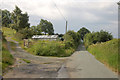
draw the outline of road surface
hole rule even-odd
[[[109,69],[103,64],[97,60],[96,59],[96,58],[87,51],[86,50],[84,46],[82,45],[80,45],[76,52],[70,57],[69,58],[66,63],[66,66],[65,67],[68,72],[70,77],[73,78],[116,78],[118,77],[117,74],[116,74]]]
[[[14,41],[9,38],[6,40],[10,40],[8,41],[8,46],[11,53],[14,57],[16,60],[15,64],[13,65],[11,70],[10,70],[6,73],[5,74],[3,77],[6,78],[54,78],[58,77],[58,72],[65,61],[66,60],[65,58],[49,57],[36,56],[28,53],[23,50],[19,45],[18,42]],[[9,41],[12,41],[16,43],[17,48],[16,51],[12,51],[10,47],[10,45]],[[26,63],[23,59],[31,61],[29,62],[31,63]]]
[[[92,55],[87,51],[86,51],[84,46],[82,45],[80,45],[78,49],[74,52],[72,56],[64,58],[50,57],[48,57],[36,56],[28,53],[23,50],[15,40],[14,42],[15,42],[17,47],[16,51],[12,51],[10,47],[10,43],[8,41],[8,45],[9,49],[16,60],[15,64],[14,64],[12,69],[7,72],[3,77],[6,78],[117,78],[117,74],[116,74],[109,69],[103,64],[97,60],[96,60],[94,56]],[[30,60],[30,63],[26,63],[23,59]],[[12,41],[14,40],[8,39],[6,39]]]

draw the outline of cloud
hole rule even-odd
[[[73,30],[77,31],[78,30],[83,26],[84,26],[91,30],[92,31],[98,31],[102,29],[104,29],[111,32],[115,36],[119,34],[117,34],[118,26],[118,17],[117,15],[118,11],[118,7],[117,2],[120,0],[61,0],[26,0],[5,0],[0,3],[2,9],[7,9],[11,11],[15,8],[15,4],[16,5],[24,12],[28,12],[28,13],[30,17],[30,21],[31,25],[35,25],[39,24],[41,18],[46,19],[52,22],[54,26],[55,30],[55,32],[62,33],[66,32],[65,31],[65,21],[63,17],[61,15],[58,10],[55,6],[55,3],[61,12],[65,17],[68,21],[68,28],[69,30]]]

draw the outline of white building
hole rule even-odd
[[[34,35],[33,34],[32,39],[36,39],[45,40],[57,40],[58,36],[59,35]]]

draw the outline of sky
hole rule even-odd
[[[24,12],[22,13],[27,12],[29,16],[29,20],[30,26],[36,25],[35,26],[39,24],[41,19],[45,19],[51,22],[52,22],[55,32],[56,33],[65,33],[65,28],[66,24],[65,23],[65,18],[68,22],[68,30],[71,30],[78,31],[80,28],[85,27],[91,31],[92,33],[92,31],[96,32],[97,31],[104,30],[109,31],[116,39],[118,36],[118,7],[117,2],[120,0],[8,0],[1,0],[0,3],[0,8],[2,9],[6,9],[10,11],[11,12],[15,9],[15,5],[16,5]]]

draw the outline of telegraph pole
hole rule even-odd
[[[119,30],[120,30],[120,1],[117,3],[118,4],[118,39],[120,38],[120,31]],[[119,68],[120,67],[120,64],[119,64],[120,58],[118,57],[118,62],[117,63],[118,63],[117,68]],[[118,56],[120,56],[120,53],[119,54],[120,50],[118,49]],[[117,69],[118,71],[117,72],[119,72],[119,70]],[[119,47],[120,45],[118,46]],[[119,77],[120,80],[120,77]],[[118,43],[119,44],[119,43]]]
[[[120,38],[120,1],[116,4],[118,4],[118,38]]]
[[[66,22],[66,34],[67,32],[67,20]]]
[[[65,34],[67,33],[67,19],[66,22],[66,27]],[[67,37],[67,35],[65,35],[65,41],[66,41]]]

